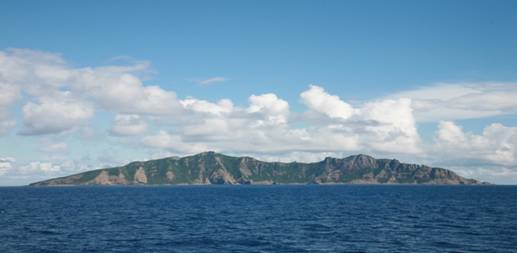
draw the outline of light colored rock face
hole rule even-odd
[[[147,181],[147,177],[145,173],[145,169],[142,167],[140,167],[135,173],[134,177],[135,183],[147,184],[148,180]]]
[[[391,176],[386,183],[390,184],[394,184],[397,183],[397,179],[393,176]]]
[[[205,163],[203,160],[199,165],[199,171],[197,179],[194,180],[194,183],[197,184],[208,184],[210,183],[206,175],[206,170]]]
[[[171,171],[167,171],[166,176],[169,182],[170,182],[174,181],[175,177],[174,173]]]
[[[104,170],[91,181],[90,184],[108,185],[119,184],[127,184],[128,182],[125,177],[122,173],[120,173],[116,176],[110,176],[107,171]]]
[[[248,177],[252,175],[252,171],[249,168],[246,163],[246,159],[242,159],[239,166],[239,170],[243,176]]]
[[[215,157],[215,161],[217,162],[218,166],[219,166],[223,169],[226,170],[226,168],[223,162],[222,162],[220,157]]]
[[[106,185],[111,184],[110,179],[109,181],[109,176],[107,171],[102,171],[100,174],[93,179],[93,183],[95,184],[99,184]]]
[[[230,173],[223,169],[219,169],[215,171],[210,175],[209,179],[212,184],[237,184],[237,182]]]
[[[327,177],[327,181],[330,182],[336,182],[340,180],[342,172],[338,170],[334,170],[336,171],[331,171],[333,172],[328,173]]]
[[[236,184],[238,183],[234,177],[226,170],[226,168],[224,164],[219,157],[215,157],[215,160],[217,164],[220,168],[214,171],[209,177],[209,179],[210,183],[215,184]]]

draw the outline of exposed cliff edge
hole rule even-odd
[[[133,162],[124,166],[94,170],[69,176],[51,179],[30,184],[32,186],[92,185],[149,185],[172,184],[305,184],[309,183],[320,184],[345,183],[354,184],[478,184],[484,184],[476,180],[464,178],[449,170],[421,165],[402,163],[395,159],[378,159],[365,155],[355,155],[340,159],[328,157],[319,162],[309,163],[293,162],[289,163],[275,162],[263,162],[250,157],[234,157],[212,152],[205,152],[200,154],[179,158],[175,157],[139,162]]]

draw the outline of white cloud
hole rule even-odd
[[[406,153],[416,153],[420,152],[420,139],[416,127],[412,112],[411,104],[411,100],[407,99],[400,99],[396,100],[385,100],[367,103],[359,109],[358,116],[361,120],[369,120],[373,124],[366,124],[363,126],[366,133],[365,138],[370,140],[370,145],[377,150]]]
[[[3,84],[0,78],[0,111],[4,111],[18,99],[19,94],[19,90],[16,86],[4,83]]]
[[[174,92],[164,90],[157,86],[144,86],[139,78],[130,72],[144,69],[147,65],[142,66],[135,66],[124,68],[119,68],[111,67],[79,69],[75,70],[72,80],[72,90],[85,95],[95,101],[106,110],[115,112],[133,114],[169,115],[177,112],[181,107]]]
[[[52,98],[42,97],[37,103],[29,102],[23,106],[23,112],[24,128],[19,132],[23,135],[32,135],[57,133],[72,129],[74,127],[82,123],[93,116],[94,112],[93,108],[89,105],[69,97],[68,94],[63,94],[62,98]]]
[[[273,93],[250,95],[247,105],[235,105],[229,98],[216,101],[203,100],[192,97],[181,99],[172,91],[144,83],[142,75],[149,71],[150,63],[138,62],[124,66],[74,67],[58,54],[22,49],[0,50],[0,135],[17,125],[11,114],[16,109],[22,113],[23,122],[19,134],[38,135],[61,133],[96,132],[99,125],[94,113],[105,111],[116,114],[109,132],[114,135],[123,136],[146,135],[140,138],[117,138],[116,142],[154,148],[161,152],[183,155],[209,150],[238,154],[248,154],[263,158],[311,160],[331,154],[336,156],[361,152],[372,154],[394,154],[398,157],[413,157],[417,160],[427,159],[433,163],[441,161],[450,166],[460,166],[466,159],[477,165],[484,164],[497,168],[500,173],[516,170],[516,128],[495,124],[490,125],[480,134],[469,133],[451,121],[441,121],[434,143],[422,143],[415,122],[465,119],[517,114],[517,83],[443,84],[397,93],[387,97],[352,104],[318,86],[312,85],[300,94],[300,101],[307,107],[303,112],[290,111],[292,105]],[[60,173],[69,166],[61,162],[43,161],[16,166],[0,160],[0,173],[13,170],[8,166],[36,173]],[[55,139],[39,150],[61,152],[68,149],[67,140],[60,139],[64,135],[54,135]],[[226,81],[225,77],[214,77],[199,82],[205,84]],[[96,142],[102,144],[106,138],[97,137]]]
[[[481,166],[475,165],[471,166],[448,166],[447,168],[452,170],[462,176],[470,178],[474,178],[482,181],[500,184],[510,184],[514,185],[517,180],[517,167],[506,167],[494,165],[483,165]]]
[[[8,132],[8,131],[16,126],[16,122],[13,120],[5,116],[0,114],[0,137]]]
[[[436,136],[437,139],[440,143],[450,145],[456,146],[457,145],[467,145],[466,140],[467,138],[461,127],[457,126],[454,122],[448,121],[442,121],[439,123],[439,127]]]
[[[19,96],[19,88],[16,86],[6,82],[2,76],[3,74],[0,69],[0,135],[5,134],[8,130],[12,128],[16,125],[15,121],[10,118],[9,111],[10,107],[18,100]],[[0,55],[0,62],[1,60],[1,53]],[[1,68],[1,63],[0,66]]]
[[[333,119],[347,119],[351,117],[354,113],[353,107],[349,104],[343,101],[337,96],[328,94],[324,89],[320,87],[315,85],[311,85],[309,89],[301,93],[300,97],[303,103],[310,109],[314,111],[325,115]]]
[[[450,121],[442,121],[439,124],[435,139],[435,152],[440,153],[441,159],[465,160],[476,161],[493,164],[510,166],[515,165],[517,158],[517,127],[507,127],[497,123],[492,124],[486,127],[481,134],[474,134],[469,132],[465,132],[461,127]]]
[[[264,117],[264,121],[260,121],[260,124],[270,124],[277,125],[286,124],[288,119],[289,113],[289,106],[287,102],[283,100],[278,98],[275,94],[268,93],[266,94],[258,95],[254,95],[250,96],[249,100],[250,104],[248,108],[247,107],[247,112],[251,114],[259,114]]]
[[[110,133],[120,136],[126,136],[137,135],[141,134],[145,132],[147,128],[147,123],[143,120],[141,116],[133,114],[116,114],[111,130],[110,128]]]
[[[388,152],[416,153],[421,151],[419,147],[419,138],[412,115],[410,100],[406,99],[375,101],[353,110],[355,114],[347,119],[341,118],[330,118],[327,124],[321,125],[310,120],[302,122],[306,127],[293,127],[289,119],[290,112],[288,103],[272,93],[250,96],[249,105],[245,108],[235,107],[230,101],[226,107],[220,102],[216,104],[201,100],[191,99],[181,101],[187,111],[202,113],[202,115],[190,114],[185,115],[176,122],[176,129],[161,132],[157,135],[152,135],[145,139],[144,144],[157,148],[161,148],[171,151],[184,150],[185,145],[200,144],[195,150],[207,149],[238,153],[247,152],[252,152],[256,154],[278,152],[285,154],[292,152],[336,152],[366,150]],[[316,88],[312,86],[303,95]],[[325,96],[340,99],[335,96],[327,94]]]
[[[415,116],[418,121],[430,122],[444,120],[453,120],[477,118],[481,118],[493,116],[513,114],[517,113],[517,83],[462,83],[458,84],[441,84],[393,94],[391,97],[400,98],[408,98],[412,99]]]
[[[0,130],[10,128],[15,124],[7,116],[7,109],[18,99],[20,92],[28,96],[29,102],[23,107],[25,127],[22,134],[44,134],[60,132],[71,128],[71,120],[75,118],[79,120],[93,116],[93,108],[89,108],[88,104],[93,104],[101,109],[118,113],[158,115],[173,115],[184,110],[177,100],[174,92],[165,90],[157,86],[144,85],[138,75],[149,68],[149,62],[140,62],[126,66],[115,66],[76,68],[69,65],[60,55],[56,54],[26,49],[10,49],[0,52]],[[70,107],[61,114],[55,109],[63,106]],[[53,121],[45,116],[57,116]],[[72,113],[71,117],[62,116],[67,113]],[[64,93],[68,98],[63,100]],[[62,127],[60,119],[64,119]]]
[[[259,149],[265,152],[282,150],[286,151],[315,150],[332,152],[341,149],[351,149],[396,150],[397,147],[404,146],[403,152],[415,152],[418,140],[408,100],[390,100],[368,103],[356,109],[336,96],[329,94],[321,87],[311,86],[299,96],[310,111],[329,117],[328,124],[322,125],[318,121],[305,120],[303,128],[293,128],[290,121],[290,112],[288,103],[272,93],[249,96],[249,106],[243,108],[234,106],[231,100],[223,99],[215,103],[194,98],[178,100],[174,92],[164,90],[156,86],[145,86],[136,74],[149,68],[149,64],[144,62],[128,66],[111,66],[92,68],[72,68],[60,55],[28,50],[3,52],[5,67],[11,70],[20,68],[24,71],[11,73],[8,79],[12,83],[16,83],[35,98],[23,106],[24,124],[23,134],[45,134],[62,132],[76,127],[93,116],[93,106],[127,116],[117,116],[111,130],[112,134],[131,135],[142,133],[146,127],[146,123],[141,120],[143,115],[149,115],[157,118],[159,122],[171,122],[164,127],[174,127],[169,131],[164,132],[177,137],[171,138],[171,143],[197,143],[205,147],[214,147],[222,150],[233,149]]]
[[[38,96],[42,94],[48,94],[49,91],[53,91],[64,85],[69,75],[68,67],[60,55],[35,50],[25,49],[9,49],[4,51],[0,51],[0,83],[6,84],[14,87],[22,89],[31,96]]]
[[[15,159],[11,157],[0,157],[0,176],[3,175],[9,171],[13,168],[13,164],[15,161]]]
[[[168,133],[164,131],[160,131],[157,135],[147,136],[143,139],[143,143],[149,146],[158,148],[162,149],[166,149],[176,151],[176,152],[185,154],[185,153],[189,154],[201,152],[208,150],[208,147],[201,144],[195,143],[190,143],[184,142],[181,136],[177,135],[173,135]]]
[[[90,161],[82,159],[78,160],[57,160],[53,159],[42,161],[38,160],[28,161],[18,161],[13,158],[5,157],[7,158],[0,158],[0,185],[25,185],[29,183],[47,179],[53,177],[57,177],[94,169],[106,167],[97,162],[93,163]]]
[[[42,172],[48,174],[57,173],[61,171],[61,166],[54,164],[50,162],[45,162],[35,161],[21,167],[18,169],[24,174],[31,174],[37,172]]]
[[[227,78],[218,76],[219,77],[213,77],[198,81],[198,83],[204,85],[208,85],[216,83],[223,82],[228,80]]]
[[[57,173],[61,171],[61,165],[53,164],[52,162],[48,162],[34,161],[26,163],[18,164],[15,158],[9,157],[0,158],[0,175],[3,175],[7,177],[29,176],[40,173],[45,174],[53,174]]]
[[[187,110],[199,113],[206,113],[219,115],[225,113],[231,113],[234,109],[232,101],[227,99],[223,99],[215,103],[210,102],[205,100],[200,100],[193,98],[187,98],[179,101],[182,106]]]

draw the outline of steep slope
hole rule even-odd
[[[322,161],[314,163],[299,163],[263,162],[250,157],[234,157],[212,152],[206,152],[195,155],[179,158],[167,158],[142,162],[133,162],[124,166],[90,171],[69,176],[42,181],[31,184],[31,186],[76,185],[131,185],[148,184],[152,185],[161,184],[289,184],[296,183],[303,184],[312,183],[321,184],[336,183],[371,184],[481,184],[478,181],[461,177],[451,171],[441,168],[433,168],[428,166],[402,163],[394,159],[378,159],[365,155],[350,156],[342,159],[327,157]]]

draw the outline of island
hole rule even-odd
[[[258,160],[251,157],[234,157],[210,151],[184,157],[171,157],[153,160],[132,162],[124,166],[93,170],[68,176],[50,179],[30,184],[30,186],[62,186],[85,185],[191,185],[224,184],[234,185],[243,184],[426,184],[465,185],[486,184],[477,180],[462,177],[450,170],[422,165],[402,163],[395,159],[379,159],[363,154],[350,156],[345,158],[336,158],[328,157],[321,161],[310,163],[292,162],[288,163],[280,162],[267,162]]]
[[[245,184],[403,184],[428,184],[465,185],[488,184],[474,179],[463,178],[450,170],[422,165],[402,163],[396,159],[379,159],[363,154],[355,155],[344,158],[336,158],[328,157],[321,161],[312,163],[290,162],[267,162],[258,160],[251,157],[234,157],[210,151],[186,157],[174,157],[145,161],[136,161],[123,166],[93,170],[68,176],[50,179],[30,184],[30,186],[62,186],[85,185],[191,185],[224,184],[232,185]]]

